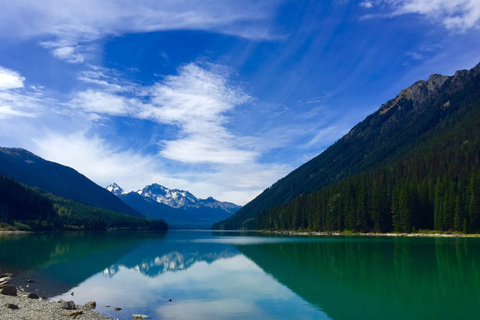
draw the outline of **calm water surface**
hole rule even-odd
[[[55,300],[74,300],[78,305],[93,300],[97,302],[97,311],[111,317],[130,320],[133,313],[143,313],[154,319],[411,319],[478,319],[480,315],[480,239],[446,238],[334,237],[290,237],[260,236],[256,234],[171,231],[167,234],[107,232],[101,233],[61,233],[0,235],[0,268],[16,273],[15,284],[25,286],[28,278],[36,280],[27,290]],[[123,308],[118,313],[112,310],[117,306]]]

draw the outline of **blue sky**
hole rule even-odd
[[[136,190],[155,182],[170,188],[186,189],[199,197],[213,197],[243,205],[283,176],[321,152],[404,88],[434,73],[452,75],[456,70],[471,68],[480,62],[480,4],[479,0],[265,1],[116,1],[0,0],[0,145],[25,148],[49,160],[73,167],[103,187],[115,181],[127,191]]]

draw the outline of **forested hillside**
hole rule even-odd
[[[56,215],[53,207],[53,203],[32,190],[28,189],[8,178],[0,176],[0,222],[8,223],[14,220],[52,220]]]
[[[281,206],[273,208],[258,215],[255,226],[260,229],[294,229],[326,231],[337,230],[396,232],[409,232],[425,229],[443,231],[480,232],[480,103],[476,102],[463,110],[458,116],[445,119],[438,128],[424,137],[424,141],[406,156],[390,164],[376,170],[356,175],[309,195],[300,195],[295,200]]]
[[[45,160],[26,150],[17,148],[4,148],[0,147],[0,175],[6,176],[30,187],[36,187],[61,197],[70,199],[84,204],[101,208],[133,216],[144,217],[112,194],[72,168]]]
[[[9,178],[4,177],[0,175],[0,229],[15,230],[15,229],[26,230],[103,230],[117,228],[159,230],[164,231],[168,229],[166,223],[162,220],[149,220],[122,214],[113,211],[87,205],[68,199],[63,198],[40,190],[36,188],[31,189],[20,184]]]
[[[309,228],[317,230],[387,230],[408,231],[421,228],[476,230],[475,213],[470,221],[467,216],[477,205],[468,201],[467,191],[476,188],[478,167],[478,146],[480,86],[480,64],[473,69],[459,71],[452,77],[433,75],[426,81],[420,81],[403,91],[394,99],[387,102],[324,152],[277,182],[231,217],[214,225],[214,229],[266,228],[285,229]],[[458,208],[457,218],[466,220],[457,221],[456,229],[453,221],[455,214],[450,218],[452,208]]]

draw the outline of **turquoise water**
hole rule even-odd
[[[145,314],[154,319],[478,319],[480,314],[480,239],[450,238],[333,237],[298,237],[260,236],[254,233],[225,233],[172,231],[166,234],[130,233],[119,232],[0,235],[0,268],[16,273],[15,284],[25,286],[28,278],[36,280],[27,290],[54,300],[74,300],[78,305],[93,300],[97,302],[97,311],[111,317],[130,320],[135,312]],[[113,307],[122,307],[121,311],[115,312]]]

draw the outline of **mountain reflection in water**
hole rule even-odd
[[[133,313],[144,313],[155,319],[243,319],[250,318],[273,319],[472,319],[480,313],[480,239],[450,238],[334,237],[298,237],[260,236],[254,233],[221,233],[182,231],[173,231],[166,234],[124,232],[25,234],[0,237],[0,267],[16,274],[15,281],[16,285],[25,285],[28,278],[36,280],[29,289],[56,300],[60,299],[71,300],[81,304],[93,300],[97,301],[98,311],[108,316],[120,319],[130,319]],[[111,310],[115,305],[123,309],[118,312]]]

